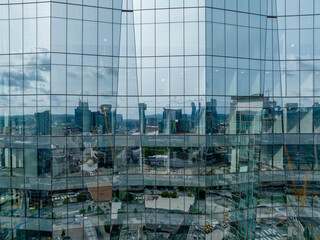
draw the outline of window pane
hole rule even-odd
[[[81,53],[82,51],[82,21],[74,20],[68,20],[68,25],[67,44],[67,51],[71,53]]]
[[[51,93],[54,94],[65,94],[66,92],[66,67],[64,66],[52,65],[51,70]]]
[[[0,28],[2,32],[2,34],[0,34],[0,54],[4,54],[9,52],[9,22],[6,20],[0,20]]]

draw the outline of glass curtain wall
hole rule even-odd
[[[320,4],[314,0],[75,0],[0,0],[0,239],[255,239],[313,239],[319,237],[318,226],[318,135],[320,131],[319,52],[318,45]]]

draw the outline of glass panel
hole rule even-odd
[[[11,38],[10,45],[10,52],[13,53],[21,53],[22,51],[22,20],[10,20],[10,40]],[[4,29],[5,31],[5,28]]]
[[[50,65],[38,65],[37,70],[37,93],[40,94],[49,94],[50,92],[50,73],[51,69]]]
[[[22,94],[23,90],[23,76],[22,67],[20,66],[15,66],[10,68],[10,83],[9,81],[10,87],[10,93],[13,94]]]
[[[155,71],[152,69],[142,69],[142,95],[155,95]]]
[[[189,55],[194,55],[198,54],[198,35],[199,37],[198,23],[185,23],[184,29],[185,31],[185,45],[184,54]]]
[[[98,50],[100,55],[112,55],[112,24],[106,23],[97,23],[99,24],[98,35],[98,42],[99,40],[98,46]]]
[[[186,68],[185,71],[185,94],[188,95],[198,95],[199,93],[199,88],[198,75],[199,69],[197,68]]]
[[[5,67],[1,67],[0,70],[0,94],[3,95],[9,95],[9,68]]]
[[[52,18],[52,22],[51,26],[52,30],[52,38],[51,36],[52,43],[51,45],[53,53],[54,52],[66,52],[66,43],[67,39],[66,28],[66,20],[64,19]]]
[[[173,95],[183,95],[184,91],[184,72],[183,68],[170,68],[170,94]],[[174,78],[174,82],[173,80]]]
[[[83,24],[83,53],[86,54],[96,54],[97,52],[97,23],[93,22],[84,21]]]
[[[67,69],[67,93],[70,94],[81,94],[82,92],[82,68],[78,66],[68,66]]]
[[[67,51],[71,53],[81,53],[82,51],[82,38],[78,36],[82,36],[82,21],[74,20],[68,20],[67,25],[68,23],[67,29],[68,27],[67,38]]]
[[[148,24],[146,25],[142,25],[142,47],[143,45],[142,51],[142,55],[149,56],[153,56],[155,51],[155,29],[154,25]]]
[[[64,66],[52,65],[51,68],[51,93],[54,94],[65,94],[66,92],[66,67]]]
[[[183,55],[183,24],[181,23],[173,23],[171,24],[170,25],[170,54],[173,55]]]
[[[235,26],[227,25],[226,26],[226,55],[229,56],[237,57],[237,41],[236,43],[237,35],[237,30]]]
[[[225,28],[223,24],[221,24],[213,23],[213,31],[212,29],[213,36],[213,54],[216,55],[224,55],[225,39],[225,35],[224,31]]]
[[[169,55],[169,47],[168,49],[169,41],[169,24],[157,24],[156,27],[156,55]]]
[[[38,177],[38,162],[34,160],[37,159],[37,150],[35,149],[24,149],[24,157],[25,175],[27,177]]]
[[[35,19],[25,19],[24,22],[24,52],[36,52],[36,40],[37,42],[36,34],[36,30],[37,28]]]
[[[3,33],[0,36],[0,54],[4,54],[9,52],[9,21],[5,20],[0,20],[0,28]]]
[[[97,95],[97,68],[95,67],[84,67],[83,70],[83,94],[90,95]]]
[[[37,21],[37,32],[38,30],[37,38],[38,52],[46,52],[50,51],[50,19],[48,18],[39,18]]]

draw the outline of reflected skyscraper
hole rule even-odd
[[[87,132],[92,130],[93,123],[92,120],[92,113],[90,109],[89,111],[89,107],[88,102],[82,102],[79,98],[79,104],[77,108],[75,110],[75,127],[78,128],[84,132]]]
[[[39,135],[50,135],[51,122],[50,119],[50,111],[43,111],[45,112],[41,112],[35,113],[36,120],[36,124],[37,132]]]
[[[140,128],[140,132],[143,134],[147,133],[146,132],[146,119],[145,112],[147,108],[147,105],[144,103],[139,103],[139,114]]]

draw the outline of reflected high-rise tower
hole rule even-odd
[[[89,109],[88,102],[83,102],[80,100],[79,99],[79,104],[77,108],[75,110],[75,127],[80,129],[84,132],[91,131],[92,129],[93,124],[92,121],[92,113]]]

